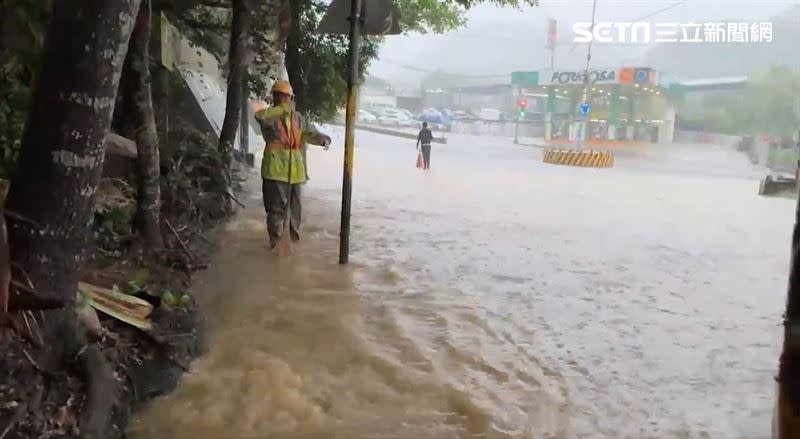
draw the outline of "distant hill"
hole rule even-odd
[[[661,44],[648,51],[642,59],[643,63],[676,78],[689,79],[708,77],[741,76],[750,74],[756,71],[768,70],[772,65],[783,65],[795,70],[800,70],[800,57],[797,52],[800,45],[800,5],[795,5],[772,19],[773,27],[773,42],[769,44],[760,43],[744,44],[689,44],[683,43]],[[747,18],[741,22],[750,22]]]
[[[484,77],[503,75],[509,77],[512,70],[539,70],[547,68],[546,20],[534,17],[529,24],[518,21],[482,23],[468,26],[455,32],[427,38],[424,44],[418,44],[416,53],[392,72],[382,72],[382,77],[392,82],[413,78],[420,80],[432,73],[461,76]],[[559,33],[563,39],[557,47],[555,57],[556,67],[560,69],[576,69],[585,67],[587,46],[583,44],[573,44],[571,30],[560,24]],[[644,51],[642,47],[603,45],[595,45],[593,49],[592,66],[617,66],[627,61],[632,63]]]
[[[427,60],[432,69],[455,74],[480,75],[509,74],[514,70],[538,70],[546,68],[547,59],[546,38],[546,23],[540,19],[530,23],[511,22],[503,23],[484,23],[471,26],[444,36],[433,44],[428,44],[418,54],[419,60]],[[563,25],[559,32],[563,39],[559,41],[555,56],[556,67],[565,69],[585,66],[587,48],[585,44],[571,44],[572,32]],[[615,66],[621,63],[627,58],[636,58],[641,49],[628,46],[595,45],[593,49],[593,64],[607,66]]]

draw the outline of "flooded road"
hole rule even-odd
[[[197,360],[174,393],[151,404],[131,427],[135,437],[174,438],[353,437],[767,437],[769,432],[794,205],[790,200],[757,197],[758,177],[743,155],[721,148],[679,146],[620,153],[615,169],[599,170],[542,165],[540,149],[510,145],[509,140],[450,135],[448,145],[433,145],[432,172],[416,171],[413,141],[359,132],[355,174],[351,266],[339,267],[337,262],[342,130],[333,127],[334,150],[309,152],[311,182],[305,187],[305,236],[292,257],[281,259],[267,253],[259,193],[255,184],[248,209],[221,232],[222,248],[211,269],[199,278],[197,294],[209,320],[209,354]]]

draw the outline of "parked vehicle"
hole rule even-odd
[[[382,114],[378,119],[378,122],[380,125],[395,126],[409,127],[416,126],[417,122],[403,114],[397,113],[392,113],[390,112]]]
[[[406,115],[408,118],[413,119],[415,118],[413,113],[410,111],[406,109],[401,108],[397,108],[397,111],[401,112],[401,113]]]
[[[378,117],[371,113],[367,111],[363,110],[359,110],[357,118],[358,122],[365,123],[376,123],[378,119]]]
[[[501,111],[497,109],[489,108],[480,109],[479,118],[485,121],[503,121],[503,115]]]
[[[403,110],[396,108],[383,108],[379,114],[379,117],[384,116],[398,116],[403,117],[412,118],[412,116],[408,114],[406,114]]]
[[[379,104],[373,103],[373,104],[365,106],[360,109],[362,109],[369,112],[374,115],[378,115],[381,114],[384,110],[395,108],[390,105],[386,104]]]
[[[478,120],[478,117],[472,114],[465,111],[458,110],[453,112],[453,120],[464,121],[471,121]]]

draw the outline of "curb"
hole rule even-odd
[[[605,168],[609,168],[614,166],[614,156],[612,152],[608,151],[576,150],[549,149],[544,151],[543,162],[558,165],[582,167]]]

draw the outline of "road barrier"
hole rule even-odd
[[[608,151],[578,150],[571,150],[549,149],[544,152],[543,162],[551,164],[582,167],[605,168],[613,167],[614,163],[614,156],[612,152]]]

